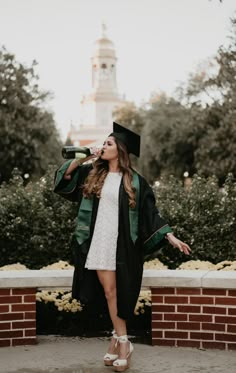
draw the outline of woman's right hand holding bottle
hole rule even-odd
[[[66,180],[70,180],[71,178],[71,173],[80,165],[86,162],[95,158],[98,158],[101,154],[102,147],[91,147],[89,148],[88,148],[90,152],[90,155],[85,156],[87,155],[85,153],[77,152],[75,153],[75,157],[69,166],[64,175],[64,179]]]

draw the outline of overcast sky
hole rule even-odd
[[[5,46],[9,51],[14,53],[19,61],[29,65],[35,59],[39,64],[37,70],[40,77],[40,87],[53,93],[54,97],[49,104],[61,133],[65,137],[72,120],[74,124],[79,123],[80,113],[80,101],[82,94],[89,92],[91,85],[91,69],[90,64],[94,41],[101,36],[101,22],[107,23],[107,35],[114,43],[118,58],[117,77],[119,93],[126,94],[126,98],[139,104],[147,100],[153,91],[164,91],[171,94],[181,81],[186,81],[189,73],[195,70],[199,62],[214,55],[220,45],[227,43],[230,27],[230,17],[235,14],[236,6],[235,0],[199,0],[0,0],[0,44]]]

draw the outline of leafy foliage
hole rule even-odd
[[[146,113],[146,119],[145,126],[143,131],[142,152],[143,157],[141,166],[141,170],[150,181],[152,181],[153,176],[157,177],[166,173],[173,173],[180,178],[186,170],[191,174],[193,173],[192,166],[193,150],[193,146],[190,140],[190,133],[191,129],[189,126],[189,110],[175,100],[164,95],[160,95],[156,99],[152,98],[149,108]]]
[[[190,136],[191,128],[189,125],[190,117],[190,110],[185,107],[179,102],[172,98],[167,97],[165,94],[157,95],[153,94],[148,104],[142,108],[138,108],[129,103],[125,106],[115,112],[116,120],[128,126],[128,127],[141,135],[141,159],[132,160],[139,171],[150,181],[154,180],[163,173],[173,173],[181,177],[186,170],[193,175],[193,145],[191,141],[192,137]]]
[[[37,182],[30,183],[25,187],[22,179],[15,170],[14,176],[9,184],[3,183],[0,189],[0,246],[1,250],[0,261],[0,266],[18,262],[24,264],[29,268],[38,268],[55,262],[59,260],[65,260],[73,264],[70,242],[75,225],[75,219],[77,212],[77,205],[67,201],[53,193],[53,171],[51,167],[46,175]],[[234,260],[236,255],[235,241],[236,237],[236,184],[231,176],[228,177],[223,188],[219,189],[217,179],[212,177],[208,179],[195,175],[189,188],[183,186],[182,182],[172,176],[161,181],[160,185],[155,187],[158,208],[174,230],[176,236],[190,244],[192,251],[190,258],[182,254],[177,250],[167,245],[167,240],[164,248],[155,254],[158,258],[170,268],[175,268],[181,263],[190,259],[207,260],[216,263],[225,260]]]
[[[137,106],[132,102],[126,102],[125,104],[120,107],[115,109],[113,113],[115,120],[129,126],[131,130],[135,130],[138,134],[140,134],[143,128],[144,124],[144,116],[143,118],[144,112],[144,108],[137,108]]]
[[[14,55],[2,48],[0,51],[0,172],[3,180],[8,180],[14,167],[18,168],[22,175],[26,174],[38,176],[42,176],[45,172],[49,163],[57,163],[58,155],[61,148],[61,142],[51,113],[43,109],[43,104],[48,96],[48,92],[40,92],[38,85],[38,78],[35,72],[35,61],[30,68],[23,65],[16,60]]]
[[[24,263],[27,267],[36,269],[61,259],[72,260],[70,246],[70,238],[74,228],[74,221],[76,214],[76,209],[74,205],[67,201],[57,197],[52,191],[54,171],[50,168],[47,174],[37,182],[29,183],[25,188],[23,185],[23,179],[15,170],[13,178],[9,184],[3,183],[0,189],[0,246],[1,250],[0,265],[19,262]]]
[[[142,133],[144,126],[145,112],[144,108],[137,108],[137,106],[132,102],[127,102],[120,107],[119,107],[114,110],[113,115],[115,119],[116,122],[121,123],[131,130],[135,132],[140,135],[142,135]],[[130,153],[130,157],[133,167],[137,169],[140,169],[140,164],[139,159],[131,154]]]
[[[184,187],[181,182],[173,177],[163,180],[159,186],[155,188],[157,200],[157,204],[162,214],[169,222],[177,237],[190,244],[192,251],[190,257],[185,256],[170,246],[162,250],[157,255],[160,260],[171,268],[175,268],[184,261],[197,259],[209,261],[216,263],[225,260],[234,260],[236,253],[235,241],[236,239],[236,184],[230,174],[223,187],[219,189],[217,178],[213,177],[208,179],[195,175],[189,188]]]
[[[187,98],[192,102],[192,107],[200,103],[203,96],[207,97],[208,105],[205,106],[201,116],[196,117],[193,121],[194,126],[200,135],[198,141],[195,153],[195,165],[197,170],[206,176],[212,175],[216,175],[221,183],[225,180],[227,174],[231,172],[236,176],[236,84],[236,17],[230,21],[232,26],[230,44],[224,47],[220,47],[216,56],[215,61],[212,61],[211,68],[213,65],[213,73],[210,68],[208,73],[203,71],[201,75],[197,74],[189,81],[186,93]]]
[[[224,182],[228,173],[233,173],[236,177],[236,17],[231,20],[232,25],[231,40],[229,45],[219,48],[215,59],[207,61],[201,64],[195,73],[191,74],[190,78],[186,85],[179,87],[176,98],[170,98],[163,94],[153,94],[147,104],[141,108],[137,108],[129,104],[125,107],[116,111],[116,115],[120,122],[126,124],[131,128],[142,134],[142,140],[141,157],[136,164],[138,168],[150,182],[165,174],[172,174],[183,179],[183,173],[187,171],[191,177],[195,172],[206,177],[215,175],[218,179],[221,186]],[[137,118],[141,118],[142,126]]]

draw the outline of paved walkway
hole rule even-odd
[[[38,336],[38,345],[32,346],[22,346],[7,348],[0,348],[0,373],[106,373],[113,372],[112,367],[104,367],[102,359],[108,344],[108,338],[91,338],[44,336]],[[236,351],[202,350],[187,348],[154,347],[147,345],[135,343],[131,366],[127,373],[213,373],[217,372],[222,373],[236,373]]]

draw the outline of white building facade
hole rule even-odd
[[[118,93],[116,76],[117,60],[116,54],[113,42],[107,38],[105,25],[102,26],[102,36],[95,43],[93,54],[91,58],[92,84],[91,93],[81,99],[81,121],[79,127],[72,126],[68,135],[74,144],[84,146],[94,143],[98,143],[103,142],[106,136],[112,131],[113,113],[114,109],[124,104],[125,101]]]

